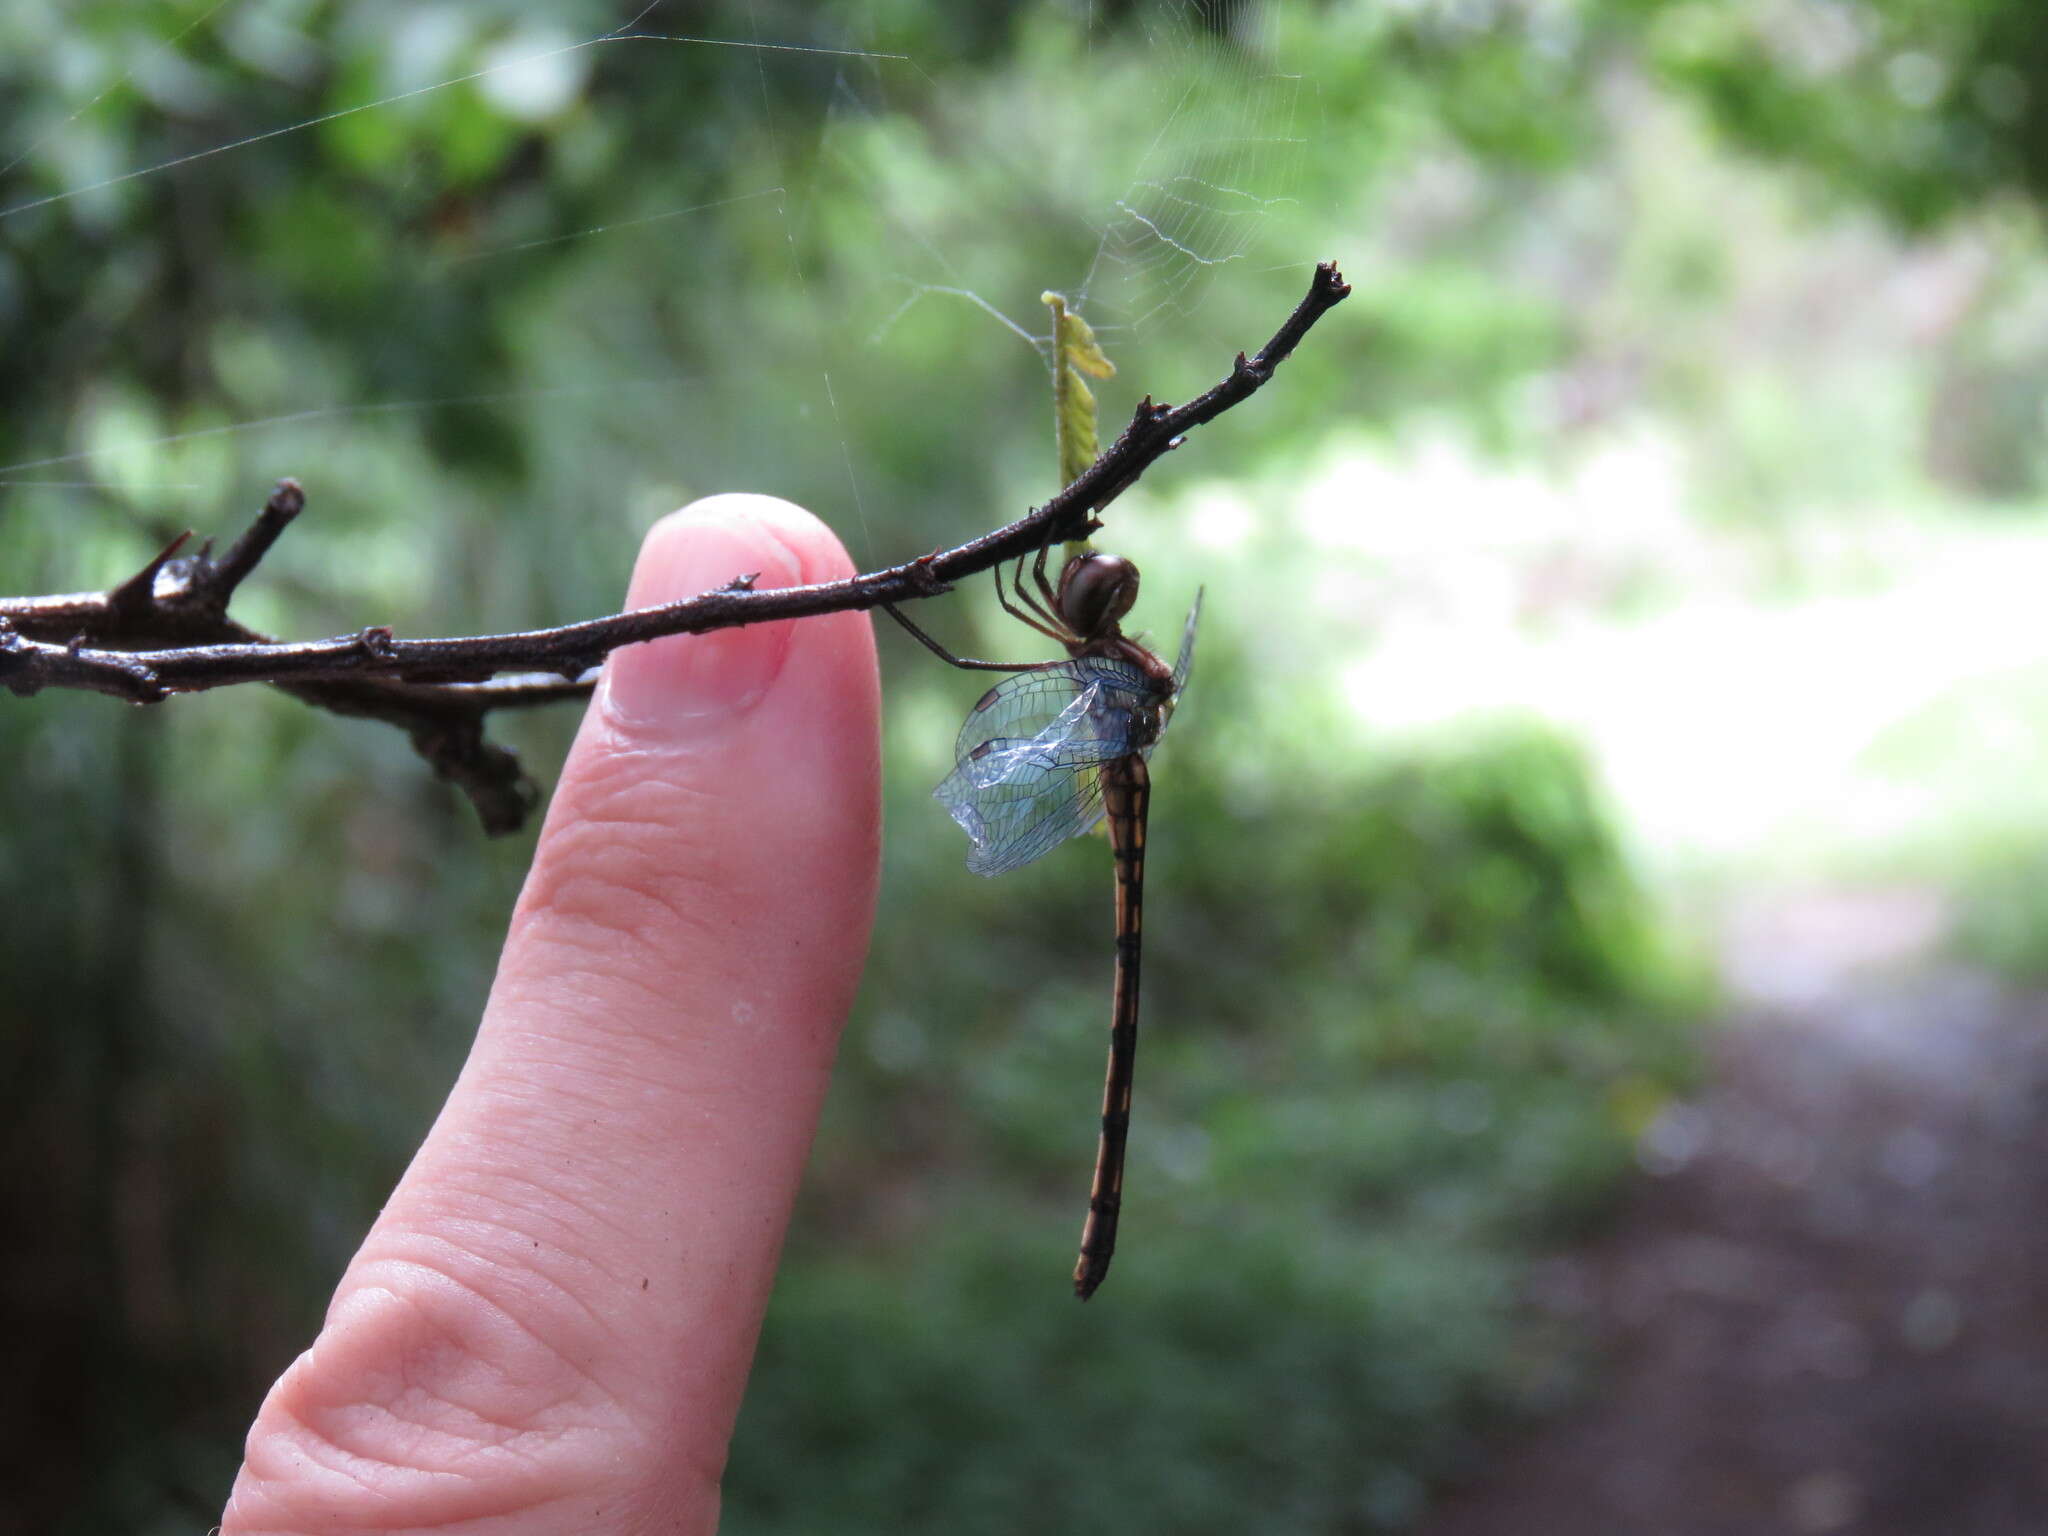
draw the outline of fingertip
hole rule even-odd
[[[646,534],[627,592],[628,609],[647,609],[723,591],[756,591],[820,584],[851,575],[852,564],[836,535],[810,512],[781,498],[753,493],[727,493],[704,498],[662,518]],[[693,737],[746,713],[760,702],[781,672],[796,630],[793,620],[674,635],[622,648],[608,662],[597,700],[602,714],[640,741]]]
[[[854,572],[851,560],[834,531],[808,509],[781,497],[751,492],[726,492],[706,496],[664,515],[648,529],[628,588],[628,607],[646,607],[698,595],[703,566],[690,558],[691,548],[711,529],[760,531],[786,557],[776,565],[785,578],[782,585],[806,585],[843,579]],[[763,587],[777,584],[766,579],[772,573],[734,570],[724,580],[755,575]]]

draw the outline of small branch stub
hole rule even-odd
[[[234,591],[253,571],[284,530],[304,510],[305,494],[299,482],[290,477],[279,481],[254,522],[219,561],[211,563],[208,578],[205,583],[208,597],[223,613]]]

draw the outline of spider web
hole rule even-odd
[[[1124,192],[1115,199],[1078,299],[1082,307],[1105,316],[1099,331],[1114,325],[1140,330],[1167,315],[1193,315],[1219,269],[1258,258],[1261,238],[1275,209],[1287,202],[1303,144],[1302,78],[1282,63],[1272,9],[1226,6],[1215,0],[1183,0],[1146,29],[1163,88],[1154,101],[1159,129],[1145,145]],[[1221,33],[1231,46],[1211,52],[1197,40]]]
[[[294,7],[251,0],[139,10],[120,41],[50,60],[58,83],[0,137],[0,252],[50,219],[117,227],[122,211],[162,190],[202,208],[230,162],[277,156],[312,135],[357,154],[415,157],[414,203],[461,199],[460,170],[429,151],[441,106],[456,95],[480,94],[513,126],[548,130],[574,114],[604,128],[604,71],[632,52],[631,89],[713,90],[736,164],[688,173],[645,148],[644,183],[585,223],[552,208],[527,221],[516,207],[467,242],[427,232],[393,242],[415,289],[437,304],[484,303],[528,264],[627,246],[647,252],[647,282],[715,220],[742,226],[789,323],[668,368],[656,354],[632,367],[596,348],[467,376],[458,390],[337,393],[316,373],[252,411],[218,403],[183,416],[119,389],[100,394],[0,460],[0,495],[31,511],[110,492],[169,516],[251,498],[234,474],[298,473],[313,479],[392,422],[470,408],[597,425],[628,463],[645,463],[633,425],[661,422],[675,489],[703,488],[689,469],[720,436],[692,396],[747,399],[753,375],[785,397],[757,409],[827,443],[837,485],[816,471],[788,488],[864,522],[874,470],[845,411],[844,380],[883,371],[910,312],[943,297],[959,350],[988,352],[989,321],[1044,349],[1040,289],[1058,289],[1126,349],[1196,314],[1222,270],[1306,270],[1306,255],[1278,264],[1260,238],[1286,197],[1301,138],[1302,81],[1278,58],[1273,10],[1224,0],[1170,0],[1114,24],[1091,7],[1020,12],[1011,23],[1045,61],[1021,72],[1035,98],[1011,113],[974,114],[990,78],[976,65],[895,44],[893,10],[865,2],[799,18],[746,5],[711,13],[662,0],[606,16],[594,5],[556,13],[611,24],[579,35],[539,27],[507,8],[490,27],[466,26],[447,8],[390,11],[391,44],[380,52],[294,30]],[[342,77],[328,107],[134,164],[111,162],[106,123],[205,117],[208,71],[222,56],[257,61],[286,78]],[[866,226],[834,241],[816,227],[830,198],[851,183],[870,204]],[[824,103],[815,156],[792,99]],[[166,243],[230,212],[180,210]],[[559,314],[596,308],[564,291]]]
[[[935,296],[965,302],[1044,351],[1051,343],[1035,300],[1043,287],[1060,291],[1105,340],[1127,348],[1199,313],[1219,273],[1232,267],[1247,275],[1285,271],[1290,286],[1306,275],[1310,261],[1283,257],[1271,234],[1276,214],[1292,208],[1313,98],[1312,84],[1292,67],[1276,6],[1219,0],[1171,0],[1140,11],[1130,34],[1099,45],[1092,8],[1079,27],[1085,55],[1031,83],[1034,90],[1057,94],[1055,106],[1019,102],[1001,117],[1000,138],[974,147],[1032,190],[1032,202],[1057,209],[1068,249],[1045,262],[1037,284],[962,276],[962,268],[1003,267],[1001,260],[975,261],[983,240],[956,224],[940,235],[908,205],[895,210],[919,259],[901,272],[907,296],[877,333],[882,337],[907,309]]]

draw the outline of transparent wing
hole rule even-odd
[[[1185,687],[1191,672],[1197,626],[1201,610],[1204,589],[1198,589],[1197,595],[1188,615],[1178,656],[1173,672],[1173,694],[1176,699]]]
[[[1099,764],[1088,764],[1028,781],[1016,781],[964,793],[955,773],[934,792],[971,839],[967,865],[972,872],[986,876],[1000,875],[1032,862],[1066,839],[1090,831],[1103,815]]]
[[[956,746],[956,767],[933,793],[970,837],[969,870],[984,875],[998,875],[1031,862],[1065,839],[1088,831],[1102,816],[1099,764],[1130,753],[1132,716],[1151,697],[1148,681],[1140,670],[1113,659],[1086,657],[1012,676],[983,696],[964,724]]]

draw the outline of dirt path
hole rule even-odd
[[[1429,1536],[2048,1536],[2048,997],[2021,997],[1927,960],[1942,914],[1923,893],[1899,892],[1762,901],[1732,924],[1724,964],[1741,1017],[1719,1039],[1711,1086],[1692,1104],[1666,1115],[1644,1147],[1649,1176],[1598,1247],[1555,1264],[1540,1289],[1592,1325],[1606,1363],[1580,1408],[1499,1447],[1479,1479],[1447,1496],[1420,1531]]]

